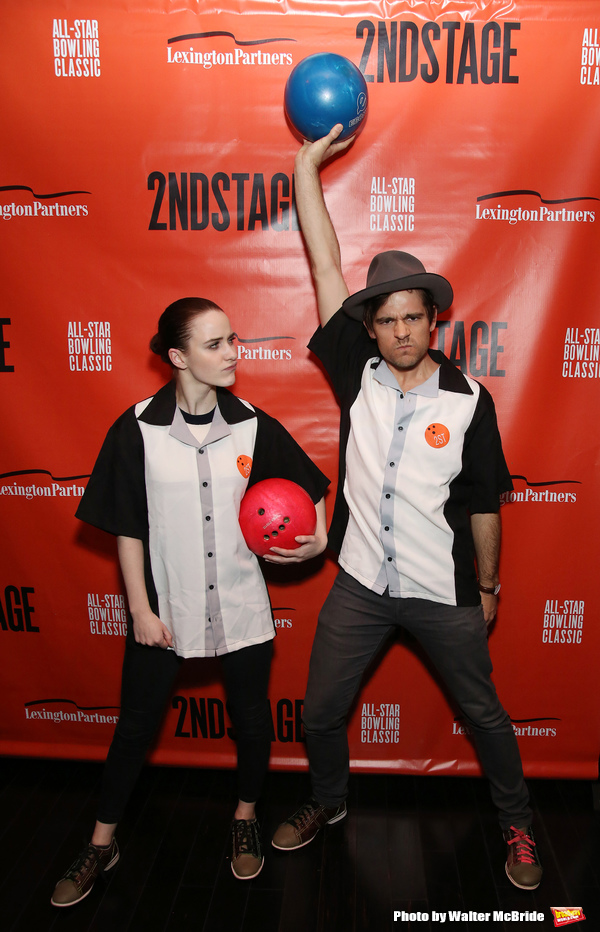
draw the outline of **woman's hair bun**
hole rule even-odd
[[[189,341],[191,328],[194,318],[203,313],[214,310],[221,311],[220,307],[210,300],[197,297],[187,297],[178,300],[169,305],[162,314],[158,322],[158,331],[150,342],[150,350],[161,357],[166,364],[173,366],[168,354],[170,348],[175,348],[185,352]]]
[[[151,352],[157,355],[162,356],[164,349],[162,340],[158,331],[151,339],[149,345]]]

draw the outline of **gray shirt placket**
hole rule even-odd
[[[208,449],[208,445],[230,434],[230,428],[224,420],[217,405],[210,429],[203,443],[200,446],[189,430],[180,412],[176,412],[171,431],[171,435],[184,442],[198,447],[196,457],[199,485],[199,491],[203,520],[204,571],[206,604],[205,623],[205,645],[207,651],[217,651],[227,646],[218,585],[217,573],[215,513],[212,488],[213,484]]]

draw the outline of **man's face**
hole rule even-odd
[[[412,291],[400,291],[391,294],[376,314],[371,328],[367,327],[370,336],[376,340],[380,354],[391,369],[400,372],[417,369],[428,353],[430,334],[435,327],[436,315],[431,324],[419,293]]]

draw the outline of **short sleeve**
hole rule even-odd
[[[121,416],[109,430],[96,461],[86,489],[76,513],[77,518],[111,534],[145,540],[148,536],[148,520],[145,482],[143,438],[132,407]]]
[[[283,478],[295,482],[304,488],[315,503],[322,498],[329,484],[329,480],[313,462],[289,433],[277,420],[259,409],[256,409],[258,424],[252,467],[248,487],[260,481],[270,478]]]
[[[376,341],[370,338],[364,324],[351,318],[340,309],[327,323],[324,327],[319,327],[309,342],[308,347],[322,363],[330,378],[338,398],[345,399],[355,396],[360,385],[360,381],[366,362],[370,359],[380,357]]]
[[[471,514],[498,512],[500,505],[500,494],[512,490],[513,484],[504,455],[493,400],[489,392],[480,384],[480,394],[473,419],[465,435],[464,456],[465,474],[470,484],[469,510]]]

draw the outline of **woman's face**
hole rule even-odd
[[[227,387],[234,384],[237,361],[236,335],[232,332],[228,318],[222,311],[210,310],[197,315],[191,322],[189,342],[185,351],[170,349],[169,354],[172,362],[181,373],[186,372],[198,383],[213,387]]]

